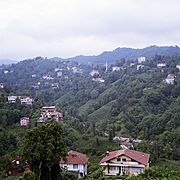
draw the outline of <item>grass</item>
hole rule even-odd
[[[94,109],[96,105],[96,104],[100,104],[100,103],[102,100],[103,99],[114,91],[115,87],[115,83],[114,85],[112,85],[100,94],[96,100],[94,100],[92,99],[87,102],[78,109],[78,115],[80,115],[88,113],[88,115],[92,114]]]
[[[88,116],[88,120],[92,120],[99,123],[100,122],[106,120],[108,120],[110,118],[112,105],[114,102],[115,101],[112,101],[108,103],[100,108],[89,115]]]
[[[174,170],[175,171],[179,172],[180,175],[180,161],[177,161],[164,159],[162,160],[155,166],[162,167]]]

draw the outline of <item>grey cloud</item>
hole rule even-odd
[[[9,58],[24,58],[38,55],[47,56],[71,56],[81,54],[97,54],[104,50],[110,50],[120,46],[143,47],[151,44],[168,45],[179,44],[180,34],[179,32],[180,24],[178,15],[180,11],[180,0],[110,0],[35,0],[5,0],[0,0],[0,22],[3,26],[0,26],[0,57]]]

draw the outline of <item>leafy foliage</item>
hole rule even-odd
[[[43,178],[43,177],[49,179],[47,178],[52,177],[53,173],[53,172],[56,168],[56,165],[59,166],[59,162],[61,158],[64,158],[66,154],[64,141],[62,127],[58,124],[54,122],[55,123],[48,123],[38,127],[28,130],[26,136],[25,135],[24,149],[23,151],[24,157],[28,162],[32,168],[33,172],[37,175]],[[52,176],[51,174],[52,171]]]

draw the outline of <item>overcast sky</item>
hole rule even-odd
[[[180,0],[0,0],[0,58],[21,59],[38,56],[44,56],[51,57],[55,56],[64,57],[69,57],[82,54],[85,55],[94,55],[106,50],[112,50],[118,47],[129,47],[140,48],[151,45],[180,45]]]

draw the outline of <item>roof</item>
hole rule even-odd
[[[126,149],[122,150],[118,150],[110,152],[103,158],[101,159],[100,163],[103,163],[113,159],[119,156],[123,155],[127,156],[132,159],[144,165],[148,165],[149,160],[150,156],[150,154],[145,153],[137,151]]]
[[[21,118],[19,119],[21,120],[29,120],[29,117],[23,117]]]
[[[72,151],[69,151],[67,157],[66,156],[66,161],[65,161],[61,159],[60,164],[66,163],[69,164],[85,164],[87,163],[89,158],[84,154],[79,152],[74,151],[70,150]]]
[[[43,106],[42,109],[55,109],[55,106]]]
[[[165,79],[174,79],[176,76],[172,74],[168,74],[167,78]]]

